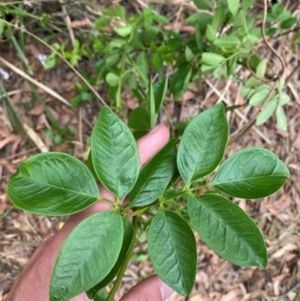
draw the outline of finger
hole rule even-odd
[[[155,127],[151,132],[144,136],[140,138],[137,142],[139,153],[141,167],[143,165],[157,152],[168,142],[170,136],[168,128],[163,125],[158,125],[160,126]]]
[[[120,301],[138,301],[142,300],[147,301],[163,301],[167,299],[173,292],[173,290],[164,283],[158,276],[154,275],[143,281],[139,283],[135,286],[127,293],[122,297]]]

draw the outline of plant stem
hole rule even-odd
[[[114,296],[116,293],[121,283],[126,270],[128,264],[131,258],[133,251],[135,243],[136,230],[137,224],[137,218],[135,217],[133,217],[134,235],[134,239],[133,239],[126,255],[124,259],[121,267],[116,280],[111,291],[110,292],[108,298],[107,297],[106,301],[113,301]]]

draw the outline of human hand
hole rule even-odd
[[[111,204],[100,202],[96,203],[84,210],[69,217],[60,231],[51,237],[40,246],[33,255],[29,262],[15,282],[10,292],[5,299],[7,301],[49,301],[49,292],[50,282],[54,265],[59,252],[66,238],[78,223],[90,215],[100,211],[109,210],[113,208]],[[163,301],[173,292],[170,288],[160,280],[158,276],[151,276],[151,277],[133,287],[126,295],[122,297],[120,301],[138,301],[142,300],[149,301]],[[140,158],[140,162],[141,166],[146,163],[149,159],[167,143],[169,138],[169,132],[167,128],[163,126],[158,126],[151,132],[137,141]],[[100,195],[108,199],[114,200],[113,195],[101,186],[100,191]],[[71,301],[90,301],[84,292],[80,295],[71,299]]]

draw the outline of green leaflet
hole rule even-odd
[[[121,200],[127,195],[134,185],[138,176],[139,168],[139,160],[137,147],[133,136],[128,127],[109,109],[104,107],[101,111],[99,117],[92,134],[92,156],[94,168],[100,180],[104,186]]]
[[[219,104],[193,118],[186,128],[182,137],[180,145],[178,150],[177,163],[179,171],[184,181],[187,186],[196,180],[211,173],[219,164],[224,154],[227,143],[229,130],[224,108],[224,104]]]
[[[188,295],[191,291],[193,287],[196,275],[197,257],[196,244],[193,232],[185,221],[175,213],[166,211],[160,210],[154,218],[149,228],[148,241],[149,254],[155,270],[159,276],[164,282],[181,295]]]
[[[198,197],[191,195],[188,196],[188,209],[189,215],[193,224],[203,240],[220,256],[234,264],[241,266],[257,266],[263,268],[267,266],[268,259],[267,252],[263,237],[256,225],[252,220],[240,207],[228,200],[218,195],[208,195]]]
[[[134,187],[130,193],[130,207],[134,207],[147,206],[153,202],[161,196],[171,180],[176,169],[176,143],[175,139],[171,139],[158,153],[151,158],[143,168],[140,173],[137,181]]]
[[[31,213],[46,215],[64,215],[74,213],[82,210],[94,203],[100,196],[97,185],[92,174],[82,162],[72,156],[62,153],[51,152],[53,153],[44,153],[36,155],[23,162],[19,167],[17,171],[10,179],[8,185],[8,196],[15,206]]]
[[[86,292],[88,296],[90,299],[94,299],[98,292],[103,288],[109,284],[119,272],[120,268],[130,246],[132,244],[135,242],[135,232],[134,228],[130,222],[126,217],[123,221],[123,228],[124,230],[122,247],[118,258],[114,266],[107,276],[101,281],[92,288],[90,289]]]
[[[215,188],[229,195],[241,198],[252,199],[262,198],[276,192],[285,182],[289,177],[289,171],[283,162],[273,153],[265,149],[257,148],[248,148],[238,152],[233,155],[222,164],[212,180],[212,183]]]
[[[56,262],[52,276],[50,287],[50,301],[66,301],[79,294],[90,289],[100,281],[106,277],[113,267],[116,262],[120,252],[123,240],[123,223],[119,212],[115,211],[104,211],[90,216],[77,225],[63,244]]]

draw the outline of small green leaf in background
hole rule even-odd
[[[213,42],[216,38],[216,32],[215,28],[213,28],[209,23],[206,28],[205,35],[208,41]]]
[[[207,244],[214,251],[223,258],[236,265],[243,266],[257,266],[263,268],[267,267],[268,259],[266,246],[262,235],[252,219],[237,205],[221,196],[214,194],[208,194],[198,197],[191,195],[188,196],[188,211],[192,222],[200,236]]]
[[[149,132],[151,128],[150,123],[150,117],[148,111],[141,107],[137,107],[137,108],[133,110],[130,114],[128,118],[128,125],[133,131],[133,135],[136,140],[137,140],[148,133]]]
[[[211,5],[210,0],[193,0],[194,3],[197,8],[202,9],[209,9],[207,10],[211,9]]]
[[[5,23],[0,20],[0,36],[3,34],[4,28]],[[2,17],[1,14],[0,17]]]
[[[246,11],[247,9],[251,7],[251,5],[252,5],[258,0],[242,0],[242,9]]]
[[[219,104],[193,118],[186,128],[182,137],[178,151],[177,162],[179,171],[186,185],[190,185],[193,181],[209,174],[218,166],[221,161],[224,154],[227,143],[229,131],[228,123],[225,114],[225,109],[223,104]]]
[[[213,186],[217,189],[229,195],[236,197],[248,199],[253,199],[262,198],[274,193],[282,187],[282,186],[289,177],[289,171],[283,162],[273,153],[265,149],[253,147],[241,150],[237,152],[226,160],[219,168],[212,181]]]
[[[267,121],[273,114],[275,111],[278,104],[277,100],[275,99],[268,101],[266,105],[263,108],[261,112],[257,115],[256,124],[257,126],[261,125]]]
[[[258,88],[253,91],[255,91],[250,98],[249,103],[251,106],[255,106],[263,104],[270,92],[270,86],[266,85],[263,85]]]
[[[229,10],[232,14],[234,17],[237,14],[239,7],[240,0],[227,0],[227,2]]]
[[[50,287],[50,301],[66,301],[90,289],[100,281],[106,277],[115,264],[119,255],[123,240],[123,223],[120,215],[118,211],[103,211],[92,215],[78,224],[65,241],[61,249],[54,267]]]
[[[222,4],[219,5],[218,4],[213,15],[212,24],[211,22],[213,29],[214,27],[217,32],[219,28],[219,27],[223,25],[225,21],[226,15],[225,8],[226,7]]]
[[[168,87],[168,77],[166,76],[160,80],[158,81],[153,84],[153,90],[155,101],[155,110],[156,114],[158,113],[161,107],[164,102],[166,95],[166,94]]]
[[[105,76],[106,81],[110,86],[115,87],[118,85],[119,81],[119,76],[117,74],[110,72],[106,75],[106,78]]]
[[[281,22],[280,27],[282,29],[288,29],[290,28],[297,23],[297,18],[293,17],[286,19],[285,20]]]
[[[148,74],[149,68],[148,61],[148,57],[146,53],[147,52],[141,52],[138,56],[136,60],[136,65],[142,81],[145,84],[143,85],[147,85],[148,83]]]
[[[219,47],[222,48],[235,48],[241,43],[238,37],[234,36],[226,36],[214,40],[213,43],[214,45]]]
[[[96,201],[100,197],[98,187],[91,172],[88,169],[81,161],[67,154],[53,152],[51,153],[44,153],[35,155],[22,163],[19,167],[16,173],[12,175],[8,183],[8,196],[15,206],[31,213],[46,215],[65,215],[74,213],[82,210],[86,208]]]
[[[158,153],[151,158],[143,168],[140,173],[136,183],[129,196],[130,200],[130,208],[135,207],[146,206],[150,204],[156,200],[161,196],[171,180],[176,169],[176,156],[177,152],[175,139],[171,139]]]
[[[188,85],[190,82],[192,72],[191,67],[189,64],[184,64],[177,69],[173,76],[171,80],[170,87],[170,91],[174,96],[175,99],[182,97],[182,96],[188,87]]]
[[[132,27],[128,26],[123,26],[125,27],[114,27],[113,29],[118,35],[122,37],[126,37],[130,35],[132,31]]]
[[[92,134],[91,144],[92,156],[94,168],[98,177],[104,186],[121,200],[126,196],[133,187],[138,176],[139,170],[139,159],[138,152],[135,140],[127,125],[114,114],[109,108],[103,107],[100,113],[99,117]]]
[[[159,277],[170,287],[180,294],[185,296],[190,293],[193,287],[196,275],[197,257],[196,244],[194,235],[188,224],[179,216],[172,212],[160,210],[153,219],[149,228],[148,239],[148,244],[149,254],[155,270]]]
[[[127,218],[123,218],[123,231],[124,229],[123,237],[123,241],[120,253],[116,262],[114,266],[106,277],[96,285],[90,289],[86,292],[87,294],[90,299],[94,299],[97,294],[101,289],[106,287],[115,277],[118,273],[125,257],[131,244],[134,243],[135,233],[134,227],[133,226]],[[106,300],[105,298],[104,301]]]
[[[187,61],[187,62],[191,62],[193,60],[194,56],[194,55],[191,49],[187,46],[186,45],[185,52],[185,57]]]
[[[282,107],[283,106],[278,105],[276,111],[276,115],[277,123],[278,127],[284,131],[287,131],[287,118],[285,113]]]
[[[225,60],[225,57],[222,56],[218,54],[208,52],[204,52],[202,55],[201,59],[202,63],[203,63],[210,66],[218,66],[222,64]]]
[[[276,4],[272,5],[271,11],[272,15],[276,17],[277,19],[284,11],[284,5],[281,3],[274,3]]]
[[[280,94],[279,92],[279,105],[282,106],[286,104],[290,101],[290,99],[289,94],[288,96],[285,92],[281,92]]]
[[[261,78],[264,78],[266,72],[267,62],[268,64],[268,59],[263,59],[263,61],[262,59],[257,67],[256,71],[256,75]]]
[[[135,130],[142,130],[149,131],[150,129],[150,117],[148,111],[141,107],[137,107],[131,112],[128,118],[128,127]]]

